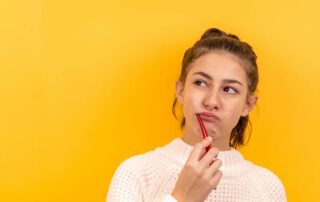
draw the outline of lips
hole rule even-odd
[[[212,122],[216,122],[220,120],[219,117],[218,117],[214,114],[213,113],[203,112],[204,113],[199,113],[200,117],[203,121]]]

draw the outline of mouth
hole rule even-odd
[[[197,113],[201,116],[200,117],[203,121],[210,122],[216,122],[220,120],[219,117],[212,113],[204,112],[200,113]]]

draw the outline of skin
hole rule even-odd
[[[221,160],[215,158],[219,151],[230,150],[229,143],[231,132],[238,122],[241,116],[247,116],[256,103],[258,97],[248,91],[248,83],[246,71],[242,66],[245,63],[236,56],[226,52],[220,51],[216,51],[202,55],[188,66],[189,70],[185,83],[177,80],[176,87],[176,95],[178,102],[183,105],[183,111],[186,122],[182,139],[188,144],[195,146],[181,172],[174,190],[172,194],[179,202],[190,201],[203,201],[212,190],[216,188],[223,174],[219,170],[221,164]],[[217,118],[212,121],[203,121],[209,136],[207,139],[202,139],[201,130],[195,114],[204,112],[214,114]],[[209,145],[213,147],[205,154],[205,148]]]

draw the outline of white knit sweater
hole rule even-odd
[[[108,191],[107,202],[176,202],[176,200],[170,195],[174,188],[180,172],[189,156],[193,147],[187,144],[180,138],[176,138],[168,144],[146,153],[132,157],[125,161],[119,166],[114,175]],[[218,158],[222,159],[222,165],[220,168],[223,174],[216,190],[212,190],[205,201],[224,202],[283,202],[287,201],[284,188],[280,180],[269,170],[258,166],[244,159],[240,153],[234,149],[219,152]]]

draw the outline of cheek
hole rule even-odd
[[[193,92],[189,90],[190,91],[184,91],[189,93],[185,93],[184,98],[183,110],[184,112],[185,117],[187,117],[189,115],[194,115],[200,107],[201,103],[201,99],[202,95],[196,92]]]
[[[237,124],[238,121],[242,113],[244,106],[244,101],[240,101],[242,100],[235,102],[231,105],[230,104],[230,108],[227,110],[231,113],[228,113],[228,117],[231,122],[232,119],[232,123]]]
[[[199,105],[201,102],[203,96],[202,93],[199,92],[194,90],[192,90],[194,91],[190,90],[186,92],[189,92],[185,94],[185,99],[187,100],[185,100],[188,104],[195,105]]]

